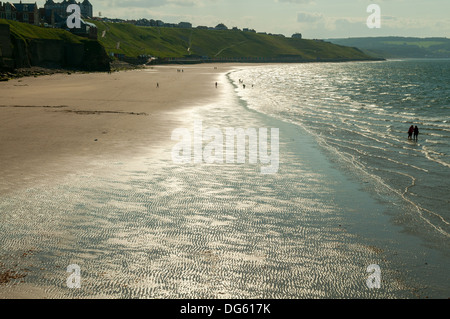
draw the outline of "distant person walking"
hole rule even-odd
[[[414,131],[414,127],[412,124],[408,131],[408,139],[411,140],[412,140]]]
[[[215,88],[219,87],[218,86],[218,83],[216,81],[215,83]]]
[[[158,82],[156,87],[159,88],[159,84]]]
[[[418,126],[415,126],[414,131],[414,139],[417,143],[418,140],[419,130]]]

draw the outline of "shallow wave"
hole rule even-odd
[[[49,187],[35,188],[0,199],[0,256],[7,266],[20,271],[27,269],[27,282],[43,289],[51,298],[180,298],[184,299],[233,298],[397,298],[412,297],[410,283],[404,284],[379,242],[374,244],[361,238],[350,231],[352,218],[347,213],[370,208],[373,212],[382,211],[380,206],[329,167],[323,155],[311,145],[312,139],[308,134],[299,134],[298,127],[248,112],[238,104],[232,103],[196,109],[182,118],[182,127],[192,128],[195,120],[203,120],[205,127],[279,127],[281,132],[280,154],[283,164],[278,174],[270,176],[260,174],[259,168],[248,163],[240,165],[175,165],[171,159],[171,149],[165,145],[146,156],[122,163],[111,163],[101,169],[74,176]],[[383,268],[383,290],[368,290],[366,268],[375,261]],[[82,290],[69,290],[65,285],[67,277],[66,267],[74,262],[81,267]],[[351,197],[358,193],[360,207],[354,205]],[[22,257],[30,248],[36,253]],[[350,193],[341,193],[345,188],[353,188]]]
[[[265,66],[253,68],[245,68],[229,76],[237,83],[239,78],[255,86],[245,90],[237,85],[237,93],[248,102],[249,107],[269,115],[274,116],[306,128],[326,145],[350,160],[353,166],[363,169],[414,207],[419,217],[440,234],[448,237],[450,230],[446,221],[450,219],[450,213],[446,207],[437,205],[445,195],[442,190],[450,189],[450,146],[448,142],[450,135],[448,100],[445,96],[450,96],[450,60],[444,61],[392,61],[377,64],[363,63],[308,65]],[[421,131],[418,142],[408,141],[406,131],[412,123],[419,126]],[[414,194],[403,190],[412,188],[411,181],[413,181]],[[395,179],[394,175],[409,177]]]

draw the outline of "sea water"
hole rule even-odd
[[[427,278],[429,285],[437,284],[440,288],[439,296],[445,296],[450,289],[449,277],[446,270],[449,266],[450,200],[450,59],[407,59],[380,62],[305,64],[258,66],[246,68],[228,75],[236,85],[236,91],[249,108],[304,128],[320,146],[321,152],[341,171],[359,181],[363,189],[385,204],[384,213],[390,216],[389,224],[399,226],[401,230],[380,229],[387,221],[379,221],[378,230],[366,225],[365,219],[374,214],[368,209],[362,209],[357,215],[360,219],[357,231],[367,237],[375,238],[379,245],[383,242],[402,251],[403,269],[416,270],[416,276]],[[420,131],[418,141],[408,139],[407,132],[411,125],[418,126]],[[428,270],[420,269],[419,263],[426,265]],[[413,236],[399,237],[399,232]],[[355,196],[355,203],[360,200]]]
[[[166,115],[180,127],[193,130],[196,122],[202,121],[204,127],[225,128],[279,128],[279,169],[276,174],[263,175],[259,166],[251,163],[175,163],[171,155],[176,142],[150,143],[147,155],[125,161],[110,160],[50,185],[38,186],[0,197],[0,266],[26,276],[0,286],[0,298],[8,297],[13,290],[33,297],[70,298],[385,298],[448,297],[448,216],[444,204],[435,206],[434,198],[445,203],[448,168],[447,147],[449,128],[444,116],[448,113],[448,87],[445,81],[435,84],[441,93],[434,93],[438,111],[426,113],[419,102],[403,104],[404,110],[385,95],[410,101],[429,100],[402,90],[413,90],[397,72],[424,74],[421,68],[434,67],[429,76],[445,75],[446,61],[399,61],[376,63],[270,65],[243,67],[218,78],[222,91],[214,102],[186,107]],[[417,143],[408,141],[405,133],[411,122],[418,123],[422,132]],[[374,264],[381,270],[381,288],[374,288],[366,284]],[[80,270],[81,289],[70,289],[67,268]],[[384,94],[375,93],[381,87],[384,82]],[[373,84],[363,84],[369,76]],[[240,78],[247,84],[244,90]]]
[[[235,82],[245,81],[247,90],[239,86],[238,92],[251,108],[303,127],[314,136],[323,147],[328,149],[335,160],[343,161],[360,173],[370,177],[379,188],[396,194],[402,198],[409,211],[408,215],[410,231],[435,239],[440,245],[441,240],[449,241],[450,232],[450,59],[437,60],[400,60],[380,62],[333,64],[303,64],[262,66],[249,68],[230,74]],[[411,125],[418,126],[420,133],[418,141],[408,140],[407,131]]]

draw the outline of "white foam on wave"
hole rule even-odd
[[[235,73],[233,79],[243,78],[252,81],[257,78],[260,87],[253,91],[237,88],[238,94],[248,102],[249,107],[301,126],[318,139],[324,147],[331,148],[343,159],[359,170],[363,171],[375,181],[391,192],[395,193],[408,203],[413,206],[421,220],[446,237],[450,235],[443,227],[448,224],[446,217],[432,210],[410,198],[409,194],[389,184],[377,172],[390,175],[398,174],[411,179],[411,185],[404,185],[403,189],[409,189],[413,184],[417,189],[415,171],[421,174],[420,180],[441,167],[449,168],[445,153],[429,149],[426,140],[418,143],[406,141],[406,131],[411,123],[420,124],[422,135],[434,137],[436,141],[432,144],[434,148],[448,145],[445,140],[450,129],[450,125],[432,113],[423,118],[415,111],[398,109],[390,100],[386,100],[387,106],[381,103],[358,102],[349,97],[345,91],[345,81],[336,82],[342,87],[337,88],[332,84],[335,74],[317,76],[316,72],[327,72],[321,66],[300,65],[275,67],[258,68],[257,72],[250,68]],[[361,162],[364,157],[380,160],[380,163],[392,163],[386,167],[366,167],[368,161]],[[394,167],[404,167],[406,171],[393,170]],[[362,80],[358,79],[358,92],[362,86]],[[285,104],[281,113],[279,107],[271,106]],[[346,75],[348,83],[354,85],[350,77]],[[384,99],[391,96],[388,92],[380,92],[385,94]],[[413,88],[417,86],[406,84],[405,88]],[[412,93],[406,93],[408,97],[413,99]],[[361,98],[365,98],[364,94],[356,93]],[[436,224],[434,217],[443,224]],[[275,80],[273,73],[279,74]],[[284,72],[284,80],[279,76]],[[384,90],[390,90],[389,85]],[[405,172],[412,169],[410,174]],[[430,112],[434,109],[429,107]]]

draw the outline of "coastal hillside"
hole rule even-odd
[[[61,29],[45,28],[9,20],[0,19],[0,69],[11,70],[36,66],[48,68],[65,68],[90,71],[110,71],[111,56],[115,56],[127,62],[147,63],[149,56],[155,57],[156,63],[220,61],[267,62],[292,62],[333,61],[333,62],[376,59],[355,48],[338,45],[319,40],[309,40],[234,30],[210,30],[186,28],[142,27],[130,24],[94,21],[98,29],[98,40],[83,38]]]
[[[71,68],[92,71],[105,71],[110,69],[109,63],[110,61],[103,46],[97,41],[77,36],[67,31],[61,29],[45,28],[10,20],[0,19],[0,67],[10,69],[24,68],[36,66],[56,68],[60,67],[65,68]]]
[[[282,36],[255,33],[236,30],[217,30],[147,27],[142,27],[124,23],[115,23],[99,21],[89,21],[96,24],[98,28],[99,41],[103,44],[109,54],[114,53],[136,58],[141,55],[149,55],[163,59],[193,59],[197,58],[206,59],[257,59],[265,60],[269,59],[305,61],[330,60],[338,61],[353,60],[365,60],[373,58],[357,49],[341,46],[317,40],[309,40],[293,38],[286,38]]]
[[[404,37],[370,37],[368,38],[327,39],[327,41],[340,45],[357,47],[367,54],[378,57],[385,58],[450,58],[450,39],[446,38],[426,38]]]

